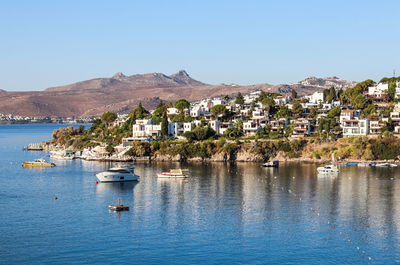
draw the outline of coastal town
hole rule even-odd
[[[400,96],[400,83],[397,79],[391,81],[386,79],[376,84],[372,81],[365,81],[347,91],[333,87],[324,91],[301,97],[297,96],[295,90],[290,94],[267,93],[263,91],[257,91],[244,95],[239,94],[235,97],[224,96],[204,99],[200,101],[189,103],[184,100],[178,101],[173,105],[160,105],[165,111],[168,118],[168,137],[182,138],[198,126],[208,125],[218,136],[224,136],[232,138],[236,136],[267,138],[273,138],[290,137],[295,138],[326,134],[336,138],[343,137],[378,135],[383,133],[392,134],[400,134],[400,104],[398,100]],[[160,139],[163,135],[161,122],[157,113],[161,111],[156,109],[151,112],[143,119],[136,119],[132,129],[132,136],[121,139],[125,146],[134,141],[144,141]],[[122,125],[129,115],[119,115],[113,125]],[[349,94],[353,92],[357,95]]]
[[[181,99],[174,102],[161,102],[153,111],[147,111],[141,104],[128,114],[118,114],[107,112],[93,122],[89,129],[60,128],[53,133],[53,138],[48,149],[60,151],[54,156],[65,157],[65,150],[75,150],[79,158],[90,160],[101,160],[122,161],[151,157],[160,160],[212,159],[212,161],[236,160],[241,161],[264,161],[281,157],[293,159],[299,158],[317,160],[323,158],[330,160],[330,155],[334,152],[336,157],[344,159],[372,160],[396,159],[400,154],[397,149],[396,135],[400,133],[400,83],[399,78],[384,78],[379,82],[367,80],[346,89],[333,86],[322,91],[317,91],[310,95],[298,96],[295,90],[287,94],[271,93],[259,90],[246,94],[228,95],[204,99],[194,102]],[[383,148],[389,144],[390,148]]]

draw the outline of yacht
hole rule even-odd
[[[22,167],[52,167],[57,166],[53,163],[47,162],[45,159],[41,158],[39,159],[35,159],[34,161],[30,162],[24,162],[22,163]]]
[[[106,171],[98,173],[96,175],[100,182],[119,182],[136,181],[139,179],[139,175],[134,174],[134,170],[135,166],[126,167],[122,166],[118,166],[110,168]]]
[[[182,171],[181,169],[172,169],[168,172],[165,172],[159,173],[156,175],[160,178],[185,178],[186,176]]]
[[[316,170],[320,173],[339,173],[339,170],[337,166],[333,165],[327,165],[325,166],[316,168],[318,169]]]

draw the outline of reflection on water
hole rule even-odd
[[[1,127],[0,152],[8,155],[0,156],[0,245],[0,263],[8,264],[45,263],[91,263],[186,264],[230,264],[234,263],[255,264],[387,264],[400,263],[400,193],[399,188],[400,168],[341,167],[339,175],[332,177],[318,177],[317,165],[304,163],[281,163],[280,168],[263,168],[260,164],[246,163],[136,163],[135,173],[141,177],[138,182],[95,184],[95,174],[116,164],[75,160],[71,161],[55,161],[57,167],[42,169],[25,169],[21,167],[21,161],[29,161],[47,154],[42,152],[22,152],[20,146],[43,140],[43,133],[51,134],[55,125],[39,127]],[[173,168],[189,168],[189,179],[158,179],[156,174]],[[119,197],[131,210],[118,214],[108,212],[108,205],[115,203]]]

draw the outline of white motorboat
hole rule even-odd
[[[120,166],[116,166],[118,167],[113,167],[103,172],[97,173],[96,176],[99,180],[101,182],[119,182],[136,181],[139,179],[139,175],[134,174],[134,170],[135,166],[126,167]]]
[[[182,171],[181,169],[172,169],[168,172],[165,172],[159,173],[156,175],[160,178],[185,178],[186,176]]]
[[[339,173],[339,170],[337,166],[333,165],[327,165],[325,166],[316,168],[318,169],[316,170],[320,173],[326,174],[327,173]]]
[[[263,165],[263,167],[274,167],[278,168],[279,166],[279,162],[278,160],[274,160],[274,161],[265,162]]]
[[[379,163],[381,164],[375,164],[376,167],[397,167],[397,164],[383,163]]]

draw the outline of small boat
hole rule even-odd
[[[101,182],[119,182],[136,181],[139,179],[139,175],[134,174],[134,170],[135,166],[126,167],[122,166],[116,166],[118,167],[113,167],[103,172],[97,173],[96,176],[99,180]]]
[[[370,164],[368,163],[358,163],[357,166],[359,167],[363,167],[370,166]]]
[[[32,162],[24,162],[22,163],[22,167],[52,167],[57,166],[53,163],[47,162],[45,159],[41,158],[40,159],[36,159]]]
[[[318,169],[316,170],[320,173],[339,173],[339,170],[337,166],[333,165],[327,165],[325,166],[316,168]]]
[[[379,163],[381,164],[375,164],[376,167],[397,167],[397,164],[383,163]]]
[[[263,167],[274,167],[278,168],[279,166],[279,161],[277,160],[273,160],[275,161],[270,161],[263,164]]]
[[[116,205],[109,205],[110,210],[113,211],[129,211],[129,206],[125,205],[122,205],[121,200],[121,198],[118,198],[118,204]]]
[[[160,178],[185,178],[186,176],[182,171],[181,169],[172,169],[168,172],[165,172],[159,173],[156,175]]]

